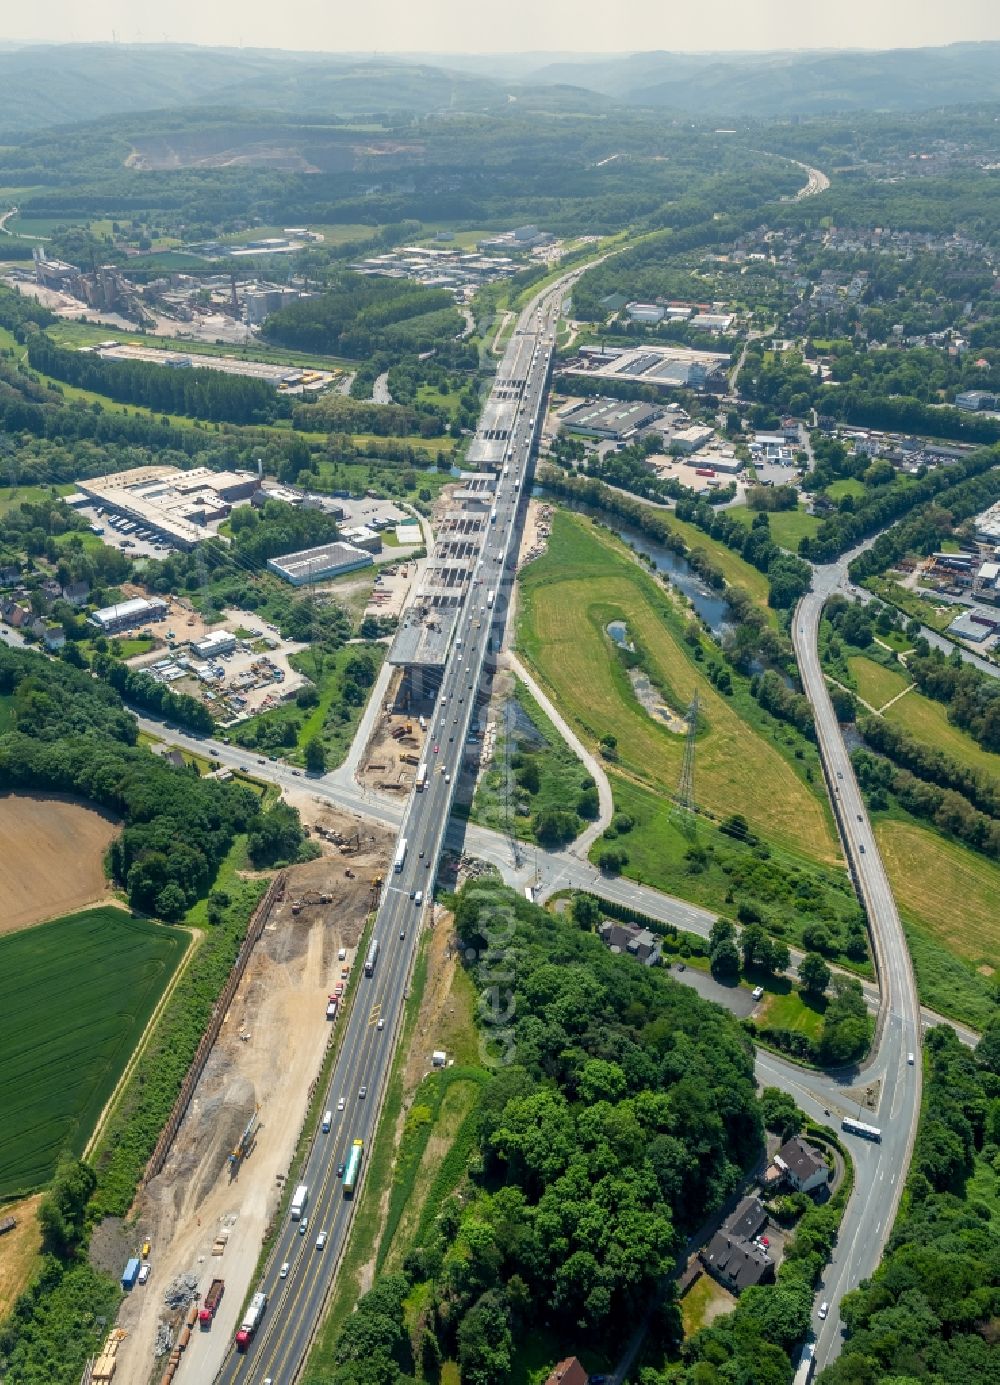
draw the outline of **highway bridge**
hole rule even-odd
[[[283,1225],[258,1289],[267,1295],[267,1307],[259,1329],[244,1351],[231,1346],[217,1379],[227,1385],[291,1384],[300,1370],[333,1282],[362,1187],[398,1034],[421,924],[428,908],[485,663],[499,641],[506,606],[502,598],[515,563],[534,450],[542,420],[561,300],[577,270],[542,291],[521,315],[501,363],[477,435],[493,473],[488,509],[474,532],[478,542],[470,556],[467,533],[461,555],[432,564],[418,618],[399,633],[395,661],[421,673],[418,695],[434,700],[424,750],[427,771],[424,786],[413,790],[404,811],[393,869],[387,874],[372,934],[379,951],[370,973],[355,978],[355,996],[324,1105],[333,1115],[329,1132],[318,1132],[299,1181],[309,1188],[304,1218]],[[354,1195],[348,1195],[337,1172],[358,1138],[365,1143],[360,1175]]]

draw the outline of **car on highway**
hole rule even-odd
[[[300,1220],[299,1231],[300,1236],[304,1236],[306,1234],[308,1227],[308,1215]]]
[[[344,1111],[345,1107],[345,1097],[341,1096],[338,1101],[337,1106],[338,1113]]]
[[[385,1024],[385,1019],[380,1017],[377,1022],[377,1031],[383,1031]]]
[[[422,905],[423,901],[423,890],[417,889],[413,897],[415,904],[418,906]]]
[[[337,1164],[337,1177],[341,1179],[343,1178],[345,1169],[345,1163],[342,1161]]]
[[[322,1251],[326,1245],[327,1234],[325,1230],[322,1230],[317,1237],[315,1245],[318,1251]]]
[[[279,1274],[279,1278],[283,1279],[287,1278],[290,1268],[290,1262],[286,1261],[281,1264]]]
[[[445,781],[450,784],[451,780],[451,775],[447,771],[445,774]]]
[[[818,1316],[821,1320],[825,1320],[828,1316],[829,1306],[828,1302],[824,1301],[820,1306],[818,1310]]]
[[[913,1052],[909,1052],[907,1056],[907,1061],[908,1065],[913,1066],[915,1062],[915,1057]]]
[[[359,1090],[358,1096],[359,1100],[361,1099],[365,1099],[367,1094],[367,1085],[363,1084]]]
[[[433,753],[438,755],[439,751],[439,744],[435,744],[433,748]]]

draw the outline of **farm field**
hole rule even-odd
[[[156,1004],[188,945],[187,934],[134,918],[118,908],[106,907],[70,915],[33,929],[0,938],[0,974],[16,980],[0,1013],[0,1050],[5,1055],[0,1077],[0,1107],[5,1112],[0,1132],[0,1197],[10,1197],[36,1189],[46,1182],[63,1150],[80,1154]]]
[[[118,829],[114,820],[92,807],[66,799],[22,794],[0,796],[0,897],[5,902],[0,918],[0,936],[104,899],[108,890],[103,868],[103,855]]]
[[[4,1216],[13,1215],[17,1221],[16,1229],[4,1235],[0,1243],[0,1323],[7,1318],[16,1301],[27,1285],[37,1264],[41,1248],[41,1231],[37,1214],[42,1199],[40,1193],[16,1203],[4,1205],[0,1212]]]
[[[1000,869],[982,856],[911,822],[884,819],[875,826],[875,834],[900,910],[955,955],[973,963],[995,967],[1000,957]]]
[[[668,625],[672,599],[627,554],[623,547],[580,517],[557,512],[547,553],[525,570],[521,577],[522,605],[518,644],[583,740],[595,748],[605,734],[616,737],[618,768],[627,776],[663,794],[673,794],[679,779],[685,740],[648,714],[637,700],[606,629],[610,621],[625,620],[629,635],[647,653],[647,670],[674,711],[682,713],[698,691],[701,729],[697,743],[696,797],[700,806],[722,815],[738,812],[767,836],[821,861],[836,861],[837,851],[830,824],[821,804],[778,751],[751,727],[695,666]]]

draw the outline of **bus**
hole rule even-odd
[[[354,1139],[348,1159],[343,1179],[343,1189],[345,1197],[353,1195],[359,1173],[364,1144],[362,1139]]]
[[[847,1133],[856,1135],[874,1142],[881,1142],[882,1134],[880,1129],[850,1117],[844,1116],[841,1129]]]
[[[397,846],[396,852],[394,857],[393,866],[394,871],[398,873],[402,872],[406,857],[408,844],[406,837],[401,837]]]
[[[379,953],[379,944],[377,939],[373,939],[370,946],[364,965],[364,972],[367,977],[373,976]]]

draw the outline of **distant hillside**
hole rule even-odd
[[[623,102],[692,113],[723,115],[785,116],[866,110],[904,112],[949,105],[1000,101],[1000,43],[965,43],[935,48],[868,51],[778,52],[747,54],[642,53],[596,61],[560,62],[547,65],[530,74],[529,80],[585,86]]]
[[[595,112],[615,102],[707,116],[786,116],[857,110],[911,111],[945,105],[1000,101],[1000,42],[927,49],[860,52],[729,54],[650,53],[550,59],[550,55],[442,56],[430,62],[412,55],[317,54],[172,45],[61,45],[0,48],[0,89],[5,93],[0,125],[11,134],[143,111],[214,107],[273,112],[293,117],[427,114],[431,112],[498,110],[514,104],[543,112]]]

